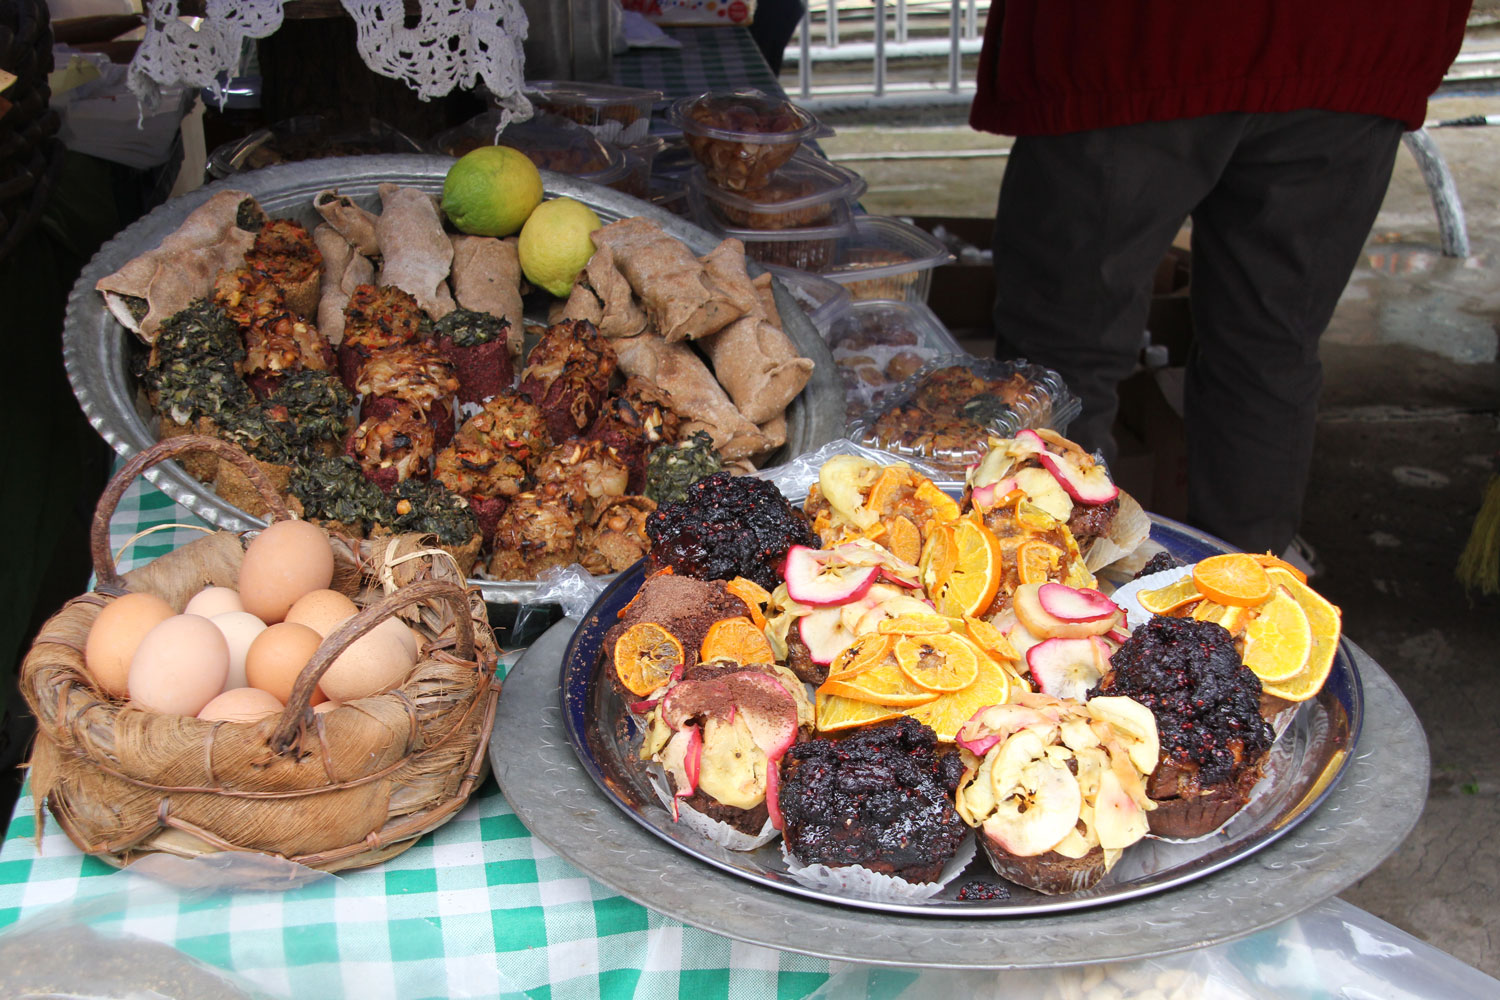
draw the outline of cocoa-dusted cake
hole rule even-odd
[[[1261,682],[1241,661],[1229,632],[1216,623],[1157,616],[1136,631],[1111,657],[1111,668],[1091,694],[1125,695],[1147,706],[1156,718],[1160,744],[1160,762],[1148,780],[1147,793],[1158,805],[1150,814],[1150,830],[1160,836],[1192,838],[1218,829],[1244,806],[1260,777],[1275,734],[1260,713]]]

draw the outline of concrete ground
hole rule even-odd
[[[1500,823],[1500,763],[1491,754],[1500,730],[1500,597],[1464,593],[1453,572],[1500,453],[1500,379],[1496,327],[1500,306],[1500,128],[1436,128],[1432,134],[1452,169],[1467,217],[1472,253],[1465,259],[1442,258],[1433,206],[1413,158],[1403,151],[1364,259],[1354,274],[1323,343],[1326,383],[1316,445],[1316,460],[1302,531],[1324,567],[1313,583],[1343,609],[1346,632],[1394,677],[1426,727],[1432,755],[1431,787],[1424,813],[1411,837],[1374,872],[1344,893],[1344,898],[1492,975],[1500,976],[1500,867],[1492,836]],[[949,116],[947,125],[869,126],[844,118],[822,148],[869,179],[865,208],[875,213],[992,217],[1008,140],[972,133]],[[1499,97],[1435,99],[1431,119],[1500,112]],[[940,158],[888,159],[886,154],[947,150]]]

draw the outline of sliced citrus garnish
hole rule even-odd
[[[1041,539],[1028,539],[1018,546],[1015,553],[1015,560],[1019,579],[1023,583],[1042,583],[1054,580],[1062,557],[1064,553],[1060,549]]]
[[[920,705],[935,699],[940,695],[914,684],[899,668],[896,662],[888,659],[847,680],[827,680],[816,691],[820,694],[832,694],[860,701],[899,708]]]
[[[620,682],[632,693],[643,697],[649,695],[668,680],[674,667],[684,662],[681,642],[660,625],[650,622],[642,622],[630,627],[616,641],[614,649],[615,670]]]
[[[918,528],[907,516],[896,514],[883,522],[887,530],[887,536],[883,544],[898,558],[909,563],[915,563],[920,557],[922,546],[922,538]]]
[[[979,673],[974,683],[962,690],[944,695],[927,704],[907,709],[905,713],[931,727],[942,742],[953,742],[962,726],[981,708],[1007,702],[1013,682],[1007,672],[992,662],[982,658],[979,662]]]
[[[1236,637],[1241,635],[1256,613],[1256,609],[1234,606],[1221,605],[1211,601],[1202,600],[1192,609],[1190,614],[1184,614],[1180,617],[1190,617],[1196,620],[1213,622],[1220,625]]]
[[[953,566],[945,577],[928,584],[928,592],[940,614],[955,617],[976,615],[990,606],[994,599],[1003,577],[1003,556],[999,541],[981,521],[970,518],[960,518],[935,530],[929,542],[938,548],[932,560],[934,566]]]
[[[772,599],[770,593],[753,581],[743,577],[736,577],[725,584],[726,591],[742,600],[749,610],[751,619],[759,629],[764,629],[767,625],[761,609]]]
[[[1271,596],[1271,583],[1266,571],[1253,556],[1243,553],[1228,553],[1210,557],[1199,562],[1193,568],[1192,579],[1199,592],[1205,597],[1220,604],[1245,607],[1259,605]]]
[[[960,515],[958,502],[926,478],[921,478],[914,493],[914,499],[920,502],[926,509],[924,519],[944,523],[957,519]]]
[[[1269,569],[1274,567],[1282,569],[1294,576],[1300,582],[1306,584],[1307,576],[1301,569],[1282,559],[1267,552],[1260,554],[1253,554],[1252,557],[1264,568]]]
[[[1153,614],[1167,614],[1189,603],[1200,600],[1202,596],[1195,584],[1191,575],[1187,575],[1164,587],[1151,590],[1143,590],[1136,595],[1137,600],[1145,610]]]
[[[886,657],[894,640],[889,636],[876,633],[867,633],[858,638],[838,654],[832,662],[827,680],[847,680],[877,665]]]
[[[1008,638],[992,624],[979,618],[968,617],[964,619],[970,638],[987,654],[997,659],[1007,661],[1015,661],[1019,659],[1019,655]]]
[[[902,713],[896,709],[828,694],[818,693],[815,700],[816,728],[822,732],[836,731],[863,726],[900,717]]]
[[[763,632],[748,618],[738,617],[718,621],[711,625],[701,645],[700,660],[707,661],[726,659],[742,664],[769,664],[776,661],[771,647]]]
[[[1289,590],[1278,586],[1270,599],[1259,608],[1259,613],[1245,628],[1244,663],[1264,682],[1284,681],[1295,676],[1306,666],[1313,647],[1312,629],[1308,617]]]
[[[907,614],[881,620],[877,625],[877,633],[885,635],[932,635],[948,633],[952,627],[946,617],[935,614]]]
[[[1263,691],[1292,702],[1303,701],[1317,694],[1329,675],[1337,649],[1341,625],[1341,614],[1339,609],[1298,579],[1290,572],[1273,567],[1267,571],[1274,583],[1290,593],[1307,616],[1312,636],[1312,649],[1303,670],[1284,681],[1263,682]]]
[[[898,466],[888,466],[883,468],[866,495],[864,507],[882,518],[891,511],[904,495],[909,495],[911,484],[911,469]]]
[[[934,525],[928,535],[918,564],[921,580],[930,594],[944,585],[957,564],[958,552],[954,539],[954,523]]]
[[[894,651],[899,668],[908,679],[925,690],[946,694],[964,689],[971,685],[978,677],[978,653],[962,638],[949,634],[934,634],[917,637],[903,637],[896,642]]]

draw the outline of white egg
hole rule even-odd
[[[229,648],[230,658],[229,674],[225,686],[226,691],[248,686],[245,669],[245,658],[250,645],[268,627],[258,618],[246,611],[232,611],[214,616],[210,619],[224,635]]]
[[[166,619],[145,635],[132,658],[128,680],[130,700],[145,709],[165,714],[196,715],[216,696],[223,691],[229,668],[229,652],[225,636],[213,622],[200,616],[183,614]]]
[[[230,587],[207,587],[193,596],[188,602],[183,613],[197,615],[211,619],[218,615],[244,610],[239,594]]]

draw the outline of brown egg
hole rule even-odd
[[[269,624],[282,622],[291,606],[300,598],[312,591],[329,588],[333,574],[333,555],[331,546],[323,529],[307,522],[294,520],[272,523],[247,546],[238,581],[238,590],[245,609]]]
[[[323,714],[334,710],[342,706],[342,703],[329,700],[316,704],[313,708],[314,714]]]
[[[225,613],[243,611],[243,605],[238,593],[233,589],[226,587],[208,587],[195,594],[188,602],[183,613],[194,614],[209,618]]]
[[[229,671],[229,650],[223,634],[210,620],[196,615],[177,615],[162,621],[141,640],[130,665],[128,688],[131,701],[148,710],[165,714],[195,715],[223,690]]]
[[[352,600],[340,592],[329,589],[319,589],[306,594],[297,600],[287,612],[285,620],[306,625],[326,638],[337,626],[357,613],[359,609]]]
[[[207,721],[253,722],[269,716],[278,715],[283,709],[284,705],[268,692],[252,687],[240,687],[227,690],[210,701],[198,714],[199,719]]]
[[[142,639],[157,625],[176,614],[165,600],[148,593],[131,593],[112,600],[102,609],[88,635],[85,648],[85,666],[100,688],[117,698],[128,695],[128,678],[131,661]]]
[[[410,640],[409,629],[399,618],[391,617],[380,623],[353,643],[334,661],[323,675],[320,686],[332,701],[346,702],[382,693],[402,683],[410,673],[415,661],[408,645]]]
[[[249,685],[270,693],[284,704],[289,699],[297,678],[321,643],[323,637],[310,627],[297,623],[283,622],[269,626],[252,643],[246,655],[246,677]],[[322,701],[315,690],[313,701]]]

